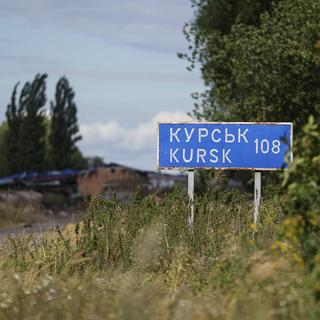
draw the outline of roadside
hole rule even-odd
[[[48,195],[45,196],[38,192],[32,191],[0,191],[0,242],[10,236],[25,236],[31,234],[40,234],[44,232],[53,231],[57,226],[60,227],[75,220],[75,212],[82,211],[74,208],[66,207],[65,203],[61,201],[59,202],[56,195],[54,197],[51,195],[49,200]]]
[[[0,228],[0,241],[4,241],[9,237],[19,237],[19,236],[23,237],[32,234],[37,234],[41,235],[43,233],[52,232],[58,228],[60,228],[76,220],[73,214],[68,216],[61,218],[56,219],[49,222],[42,222],[28,223],[16,225],[8,227]]]

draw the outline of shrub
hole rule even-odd
[[[304,135],[301,141],[295,145],[295,158],[289,169],[285,172],[283,184],[283,192],[286,193],[286,200],[283,205],[284,210],[287,216],[283,224],[283,229],[284,235],[299,251],[309,270],[313,270],[320,260],[319,250],[320,244],[320,154],[320,128],[311,115],[308,122],[303,129]]]

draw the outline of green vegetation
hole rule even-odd
[[[55,97],[55,101],[51,103],[51,127],[49,139],[50,144],[50,157],[51,167],[58,170],[62,169],[75,167],[74,158],[75,153],[79,152],[75,144],[82,138],[78,133],[79,130],[77,120],[77,109],[74,100],[75,93],[71,87],[67,78],[63,77],[57,82]]]
[[[99,156],[95,156],[91,157],[86,157],[86,162],[87,160],[88,167],[96,167],[103,166],[105,163],[104,158]]]
[[[319,153],[320,147],[320,127],[315,121],[313,117],[310,117],[308,124],[303,127],[304,135],[301,141],[296,144],[297,156],[293,164],[285,174],[285,178],[283,182],[283,188],[286,195],[286,200],[283,205],[285,211],[288,216],[283,223],[283,241],[290,246],[289,249],[296,252],[303,258],[307,271],[311,273],[315,278],[314,286],[316,288],[318,299],[320,299],[320,267],[319,269],[320,258],[320,157]]]
[[[6,116],[6,121],[0,127],[0,145],[2,152],[0,158],[0,175],[6,175],[19,172],[32,171],[39,171],[51,169],[58,169],[73,168],[77,169],[85,168],[87,163],[75,143],[82,138],[78,135],[77,110],[74,100],[75,94],[68,81],[64,76],[59,80],[56,88],[55,101],[51,103],[51,118],[45,117],[46,92],[45,94],[47,74],[37,74],[32,82],[26,82],[17,98],[19,82],[14,87],[10,102],[7,107]]]
[[[0,124],[0,150],[5,150],[6,146],[5,144],[7,128],[7,123],[4,123]],[[0,176],[2,175],[6,175],[9,171],[7,160],[6,161],[6,156],[4,152],[1,152],[0,155]]]
[[[318,151],[320,138],[318,126],[311,116],[309,122],[304,128],[304,138],[296,147],[303,156],[297,156],[289,170],[284,173],[281,193],[273,197],[264,194],[261,211],[261,225],[253,224],[253,208],[251,195],[233,190],[222,189],[224,175],[214,175],[211,185],[206,180],[196,200],[196,220],[192,230],[187,223],[189,211],[187,195],[180,189],[163,195],[153,194],[144,198],[138,197],[134,203],[119,203],[114,199],[107,201],[93,198],[85,215],[76,223],[49,234],[10,238],[0,243],[0,319],[41,319],[46,317],[69,319],[267,319],[318,319],[320,315],[319,294],[320,290],[319,263],[319,194]]]
[[[151,195],[130,205],[96,199],[92,201],[85,216],[77,224],[41,237],[10,239],[0,245],[0,280],[2,284],[0,290],[0,319],[39,319],[47,317],[69,319],[227,319],[317,319],[319,309],[309,284],[310,278],[304,271],[303,264],[294,252],[283,250],[282,242],[277,240],[283,215],[280,206],[275,205],[272,199],[265,199],[261,209],[262,225],[252,225],[252,198],[234,191],[217,191],[215,202],[206,196],[199,198],[196,204],[196,221],[192,232],[187,224],[188,208],[186,195],[181,191],[177,190],[162,197]]]
[[[320,32],[319,28],[320,0],[288,0],[268,1],[200,0],[193,2],[195,9],[195,18],[185,27],[185,33],[190,44],[191,54],[180,55],[189,61],[191,70],[196,64],[200,66],[207,91],[193,96],[197,99],[193,115],[200,119],[235,121],[294,121],[296,135],[300,133],[302,127],[307,121],[311,113],[317,121],[320,115],[320,93],[319,89],[320,75]]]
[[[275,192],[276,196],[264,195],[260,212],[261,224],[253,224],[253,212],[252,195],[222,188],[224,175],[214,175],[211,185],[207,180],[198,194],[195,205],[196,219],[192,229],[187,225],[189,211],[187,195],[180,189],[163,195],[153,194],[142,199],[139,195],[134,203],[119,203],[114,199],[107,201],[93,198],[85,215],[76,223],[48,234],[11,238],[0,243],[0,319],[40,319],[44,318],[83,319],[275,319],[318,319],[320,315],[319,295],[320,289],[319,264],[319,177],[318,168],[319,128],[311,116],[309,122],[304,128],[304,138],[296,147],[303,156],[297,156],[289,170],[283,174],[282,193]]]
[[[41,236],[17,237],[0,242],[0,319],[246,319],[319,319],[320,315],[320,219],[320,155],[320,130],[319,125],[320,107],[320,33],[319,28],[320,0],[241,1],[237,0],[194,0],[195,14],[193,21],[186,26],[185,33],[190,43],[191,55],[180,55],[189,60],[191,69],[199,63],[207,89],[206,93],[194,95],[198,100],[193,113],[198,119],[217,120],[266,121],[293,121],[297,131],[293,163],[283,175],[281,188],[275,183],[266,187],[260,212],[261,224],[252,224],[252,196],[232,190],[224,190],[220,187],[226,176],[220,173],[199,173],[195,206],[196,220],[192,229],[187,225],[189,209],[187,196],[181,189],[165,194],[153,194],[129,204],[93,199],[84,216],[77,223]],[[66,79],[62,78],[57,85],[56,98],[52,106],[52,121],[44,126],[51,129],[45,136],[51,145],[51,152],[54,165],[62,168],[80,155],[74,144],[79,139],[73,91]],[[14,90],[7,112],[8,123],[0,127],[0,146],[9,146],[8,152],[18,152],[20,130],[32,122],[23,122],[28,113],[40,120],[44,96],[44,77],[36,76],[37,85],[27,84],[16,104],[17,85]],[[71,152],[72,156],[64,158],[56,152],[59,140],[65,140],[64,152]],[[29,100],[38,97],[33,111],[23,111]],[[0,222],[13,214],[0,207]],[[103,159],[93,158],[90,163],[103,163]],[[6,164],[0,163],[1,172],[6,170]],[[18,144],[3,143],[9,138]],[[47,203],[56,202],[47,196]]]
[[[15,227],[20,224],[27,224],[47,222],[51,220],[51,219],[48,215],[44,213],[44,210],[41,210],[30,204],[23,204],[14,206],[14,205],[2,202],[0,204],[0,228],[9,227]]]
[[[18,84],[14,88],[11,99],[11,103],[8,105],[6,114],[8,126],[8,130],[6,136],[5,147],[6,157],[10,172],[18,172],[38,170],[43,170],[46,149],[45,140],[44,107],[46,100],[45,92],[46,80],[47,75],[42,75],[38,74],[32,83],[27,82],[22,89],[19,98],[16,99]]]

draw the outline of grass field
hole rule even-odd
[[[320,309],[313,295],[313,279],[305,273],[301,258],[286,248],[283,242],[279,241],[279,230],[283,216],[278,200],[264,198],[261,210],[261,225],[252,224],[252,196],[234,191],[218,192],[213,200],[207,196],[197,198],[196,209],[196,220],[192,231],[187,225],[188,209],[186,194],[178,190],[163,196],[151,195],[132,204],[120,204],[113,200],[109,201],[93,200],[87,210],[87,214],[76,224],[46,235],[40,239],[26,238],[9,239],[0,245],[0,319],[203,319],[319,319]]]

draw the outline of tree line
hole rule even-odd
[[[179,55],[190,63],[189,69],[193,70],[196,66],[200,66],[206,90],[193,95],[196,100],[192,114],[199,119],[218,121],[291,121],[294,125],[294,162],[284,173],[281,186],[274,184],[274,178],[268,187],[269,195],[272,188],[277,195],[277,204],[282,206],[285,219],[279,229],[280,238],[277,245],[282,253],[287,252],[295,256],[295,262],[299,261],[303,271],[310,279],[308,283],[312,284],[314,301],[319,302],[320,298],[319,282],[320,278],[319,265],[320,249],[320,196],[320,59],[320,0],[192,0],[194,11],[194,17],[185,27],[184,31],[190,46],[190,52]],[[200,181],[205,188],[208,184],[203,174]],[[208,190],[212,189],[212,182]]]
[[[304,126],[311,114],[318,124],[320,117],[320,30],[319,26],[320,8],[320,0],[191,0],[194,13],[193,18],[185,24],[184,34],[189,44],[189,51],[177,55],[187,61],[189,70],[200,69],[205,87],[203,91],[193,93],[194,105],[191,115],[199,120],[216,121],[239,121],[294,122],[294,138],[301,146]],[[198,171],[199,181],[196,185],[201,191],[209,183],[207,177],[214,174],[210,172]],[[232,177],[249,182],[252,176],[246,172],[231,172]],[[277,181],[278,175],[270,173],[264,175],[266,180]],[[296,147],[295,156],[300,148]]]
[[[320,0],[192,0],[194,11],[194,18],[185,25],[184,32],[190,46],[190,53],[180,53],[180,57],[189,60],[189,70],[200,67],[206,90],[202,92],[193,94],[195,101],[195,106],[192,113],[196,118],[214,121],[293,121],[296,135],[302,133],[302,126],[307,122],[309,115],[313,115],[315,119],[320,119],[320,30],[319,26],[320,8]]]
[[[81,138],[79,131],[77,115],[77,107],[74,100],[75,93],[67,78],[63,76],[58,81],[56,85],[54,100],[50,102],[50,115],[46,114],[45,106],[47,101],[46,92],[46,86],[47,74],[37,74],[32,82],[26,82],[19,93],[19,83],[15,84],[5,115],[7,120],[0,126],[0,146],[1,150],[0,163],[0,174],[3,175],[23,172],[53,170],[60,170],[68,168],[80,169],[86,167],[87,163],[76,144]]]

